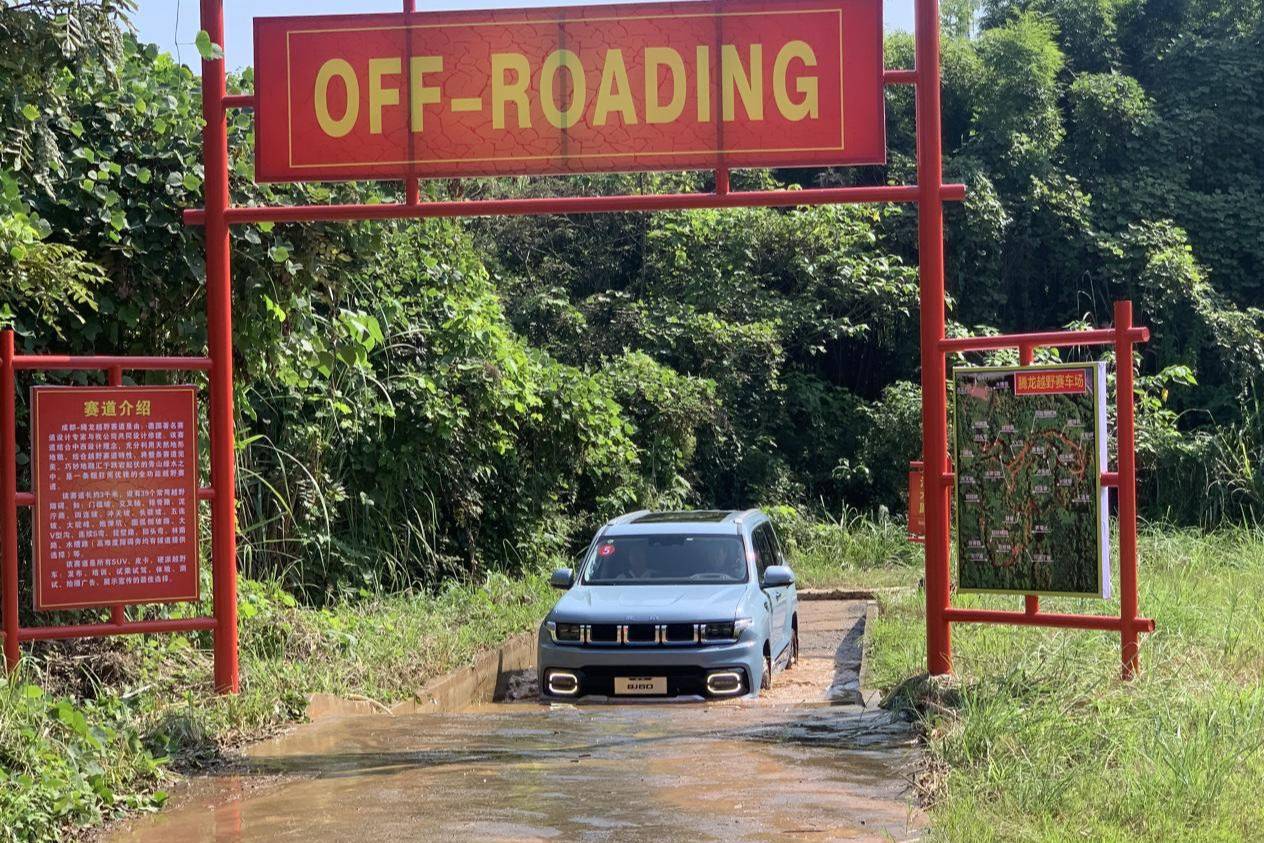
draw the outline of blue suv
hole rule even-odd
[[[611,697],[732,697],[770,688],[774,671],[794,664],[798,657],[798,619],[795,580],[768,517],[757,510],[744,511],[636,512],[612,520],[597,533],[577,570],[555,570],[550,583],[565,592],[539,629],[538,670],[542,697],[549,701],[592,695]]]

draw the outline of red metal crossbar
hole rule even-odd
[[[123,370],[204,371],[211,368],[211,359],[203,357],[16,355],[14,331],[0,330],[0,492],[0,583],[3,593],[0,611],[5,662],[10,669],[18,663],[21,642],[96,636],[217,630],[221,626],[217,617],[205,617],[128,621],[123,605],[110,607],[111,621],[103,623],[26,627],[20,626],[18,598],[19,573],[17,519],[19,507],[29,507],[35,504],[35,493],[16,489],[16,370],[52,371],[106,371],[110,386],[121,386]],[[217,497],[213,487],[199,487],[198,499],[212,501]]]
[[[722,208],[807,206],[830,204],[919,202],[925,192],[919,185],[886,185],[792,190],[728,191],[727,174],[716,182],[725,189],[707,193],[647,194],[602,196],[558,197],[389,203],[371,205],[231,206],[224,211],[225,222],[232,224],[453,217],[570,214]],[[963,184],[945,184],[937,192],[939,201],[962,201],[966,195]],[[207,216],[204,209],[186,209],[183,216],[186,225],[203,225]]]
[[[951,605],[947,554],[933,563],[928,553],[926,582],[928,663],[930,673],[947,673],[951,667],[951,623],[988,623],[1116,631],[1121,634],[1121,661],[1123,678],[1131,678],[1139,668],[1138,635],[1155,629],[1154,621],[1138,615],[1137,521],[1135,479],[1134,381],[1132,364],[1134,344],[1149,341],[1148,328],[1132,326],[1132,302],[1122,301],[1114,303],[1114,327],[1083,331],[1063,331],[940,339],[938,354],[1017,348],[1023,365],[1031,365],[1035,348],[1110,345],[1115,347],[1118,469],[1101,473],[1101,484],[1117,488],[1120,577],[1120,614],[1116,616],[1041,612],[1037,595],[1027,595],[1023,612],[958,608]],[[927,536],[948,536],[949,491],[957,478],[945,459],[934,473],[926,471]],[[942,506],[932,527],[929,502],[937,497]]]

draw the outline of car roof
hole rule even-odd
[[[610,521],[603,532],[607,535],[624,535],[678,533],[709,533],[732,534],[739,532],[743,524],[763,519],[762,512],[752,509],[743,511],[729,510],[661,511],[642,510],[626,514]]]

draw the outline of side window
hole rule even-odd
[[[773,555],[772,557],[774,561],[769,564],[781,565],[785,566],[789,564],[786,557],[782,546],[770,523],[768,526],[768,533]]]
[[[771,527],[765,523],[757,527],[752,534],[752,539],[756,555],[757,574],[761,581],[768,566],[777,564],[771,538]]]

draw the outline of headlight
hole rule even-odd
[[[581,625],[572,623],[559,623],[552,621],[548,621],[546,625],[549,631],[551,639],[556,642],[567,643],[580,643],[581,639]]]
[[[732,622],[719,622],[702,624],[701,636],[703,640],[712,641],[729,641],[736,640],[743,631],[751,627],[753,623],[752,618],[739,618]]]
[[[735,623],[731,622],[725,623],[708,623],[703,625],[702,630],[702,638],[705,640],[731,640],[735,638]]]

